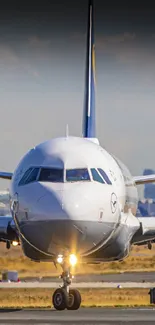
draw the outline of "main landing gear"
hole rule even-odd
[[[81,301],[81,296],[78,290],[76,289],[70,289],[69,287],[71,283],[72,279],[72,276],[70,272],[70,267],[68,263],[64,262],[61,263],[63,264],[60,263],[63,269],[63,271],[61,277],[63,281],[63,286],[55,290],[55,291],[52,298],[53,305],[56,310],[62,310],[66,309],[71,310],[76,310],[80,307]]]

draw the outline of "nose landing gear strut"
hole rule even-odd
[[[72,276],[70,272],[70,268],[69,264],[64,261],[61,265],[63,270],[61,277],[63,281],[63,286],[57,289],[56,289],[53,295],[52,300],[54,308],[58,310],[62,310],[66,309],[71,310],[76,310],[80,307],[81,301],[81,297],[80,292],[76,289],[70,289],[70,287],[72,280]]]

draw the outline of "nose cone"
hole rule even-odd
[[[110,204],[111,190],[107,186],[104,192],[98,191],[98,187],[91,183],[78,185],[74,184],[64,184],[60,186],[60,184],[45,184],[37,184],[37,188],[39,196],[37,195],[35,200],[32,200],[30,210],[28,214],[28,222],[24,222],[22,225],[23,232],[28,241],[32,243],[38,249],[46,255],[49,254],[54,255],[63,254],[66,249],[71,253],[86,254],[94,249],[98,245],[109,237],[115,224],[114,215],[111,211]],[[101,207],[102,209],[102,219],[100,222],[100,217]]]
[[[57,189],[55,190],[48,187],[46,193],[37,200],[37,208],[38,212],[43,212],[47,219],[54,220],[63,220],[78,221],[81,219],[85,218],[89,213],[91,202],[87,195],[86,195],[82,192],[79,190],[75,190]]]
[[[48,245],[48,251],[52,254],[59,254],[63,251],[67,249],[71,252],[77,251],[80,253],[90,249],[90,246],[92,246],[92,239],[90,244],[90,241],[86,240],[86,232],[88,224],[88,218],[90,214],[90,203],[88,199],[81,191],[77,190],[72,191],[67,189],[53,189],[47,186],[46,191],[37,201],[34,208],[35,212],[32,217],[35,222],[35,230],[39,235],[39,240],[37,244],[41,245],[43,242],[47,248]]]
[[[66,192],[65,192],[62,198],[62,210],[65,211],[70,220],[76,221],[85,220],[88,215],[90,215],[91,206],[91,202],[87,196],[82,192],[78,191],[68,191]]]

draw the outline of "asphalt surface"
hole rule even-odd
[[[120,285],[125,288],[146,288],[155,287],[155,272],[139,272],[137,273],[123,273],[115,274],[93,275],[78,275],[73,279],[72,284],[73,287],[84,288],[115,288]],[[27,278],[23,279],[18,283],[11,282],[11,283],[4,282],[0,282],[0,288],[18,288],[16,287],[23,288],[57,288],[61,283],[62,285],[62,280],[57,277],[45,277],[43,278]]]
[[[71,287],[74,288],[116,288],[120,286],[123,288],[148,288],[155,287],[155,282],[121,282],[121,284],[118,282],[79,282],[81,283],[75,282],[77,283],[72,282]],[[57,282],[41,282],[35,281],[33,282],[1,282],[0,284],[0,288],[32,288],[30,289],[37,288],[56,288],[60,286]]]
[[[42,324],[46,325],[50,324],[54,325],[55,324],[67,324],[94,325],[98,324],[111,325],[136,325],[151,325],[155,324],[155,309],[151,308],[137,308],[133,309],[119,308],[82,308],[76,311],[67,311],[67,310],[59,312],[52,309],[50,310],[10,310],[6,311],[5,309],[0,310],[0,324],[23,324],[21,325],[30,324]]]
[[[133,273],[106,274],[98,275],[92,274],[80,275],[76,275],[74,278],[74,282],[119,282],[119,283],[124,282],[155,282],[155,272],[131,272]],[[57,277],[45,277],[38,279],[42,282],[62,282],[60,281],[62,280]],[[31,277],[33,278],[28,277],[30,278],[25,278],[22,280],[31,282],[33,281],[36,281],[36,278]]]

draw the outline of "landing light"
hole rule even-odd
[[[71,265],[71,266],[75,266],[77,262],[77,257],[73,254],[72,253],[69,257],[69,261]]]
[[[12,244],[14,247],[17,246],[18,246],[18,242],[17,241],[13,241]]]
[[[57,261],[60,265],[63,261],[63,255],[58,255],[57,260]]]

